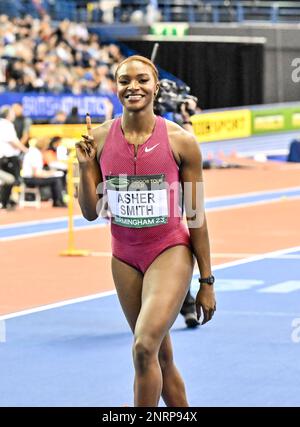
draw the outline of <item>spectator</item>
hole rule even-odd
[[[51,121],[49,122],[52,124],[62,124],[66,123],[67,116],[65,112],[63,111],[58,111]]]
[[[10,106],[3,106],[0,111],[0,170],[8,173],[14,176],[16,184],[20,179],[20,154],[28,151],[26,147],[22,144],[17,136],[13,123],[12,123],[15,117],[13,110]],[[10,198],[12,187],[10,184],[4,191],[2,187],[1,194],[2,204],[5,208],[15,204]],[[5,193],[3,196],[3,190]]]
[[[28,146],[28,144],[30,133],[30,127],[33,121],[29,118],[24,116],[23,112],[23,108],[22,104],[18,103],[14,103],[16,104],[13,104],[13,110],[15,114],[15,118],[13,123],[18,137],[20,141],[24,146]]]
[[[77,106],[73,106],[70,113],[67,117],[65,123],[68,124],[77,124],[81,123],[81,119],[78,113],[78,108]]]
[[[51,138],[49,145],[46,150],[43,151],[43,160],[46,167],[51,170],[58,171],[63,171],[63,185],[64,191],[66,188],[67,162],[68,156],[66,147],[62,145],[62,138],[58,136],[54,136],[56,137]]]
[[[0,190],[1,188],[0,195],[0,209],[5,209],[10,210],[15,208],[16,207],[12,204],[8,204],[11,192],[11,191],[15,182],[15,179],[13,175],[4,171],[0,169]]]
[[[53,202],[53,207],[67,207],[63,200],[63,172],[48,170],[43,169],[43,152],[49,147],[49,140],[46,138],[41,138],[31,145],[28,152],[24,156],[22,171],[24,181],[27,186],[50,187],[51,191],[51,195]]]

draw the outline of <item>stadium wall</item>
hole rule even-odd
[[[221,23],[217,24],[203,23],[190,23],[187,28],[185,22],[184,34],[195,36],[219,36],[223,37],[227,36],[244,37],[262,37],[266,39],[264,54],[263,99],[265,103],[273,103],[297,101],[300,99],[300,82],[294,82],[292,78],[292,74],[295,68],[292,63],[296,58],[300,58],[299,32],[299,24],[273,24],[269,22],[264,23],[254,22],[241,24],[237,23]],[[110,27],[108,34],[107,26],[96,26],[98,32],[104,36],[115,40],[120,39],[124,40],[124,37],[140,36],[150,34],[156,33],[145,25],[137,26],[135,30],[130,27],[128,33],[125,25],[121,31],[120,25]],[[174,26],[179,26],[175,23],[172,23],[168,34],[175,34]],[[182,29],[179,27],[178,35],[182,35]],[[161,30],[155,34],[162,34]]]

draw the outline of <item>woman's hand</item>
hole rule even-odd
[[[196,304],[197,318],[199,322],[199,320],[201,315],[201,311],[202,309],[203,316],[202,325],[211,320],[216,310],[216,305],[215,294],[213,289],[210,285],[206,284],[202,284],[197,294],[196,299]]]
[[[76,149],[76,153],[79,164],[87,164],[95,159],[97,151],[97,145],[92,133],[91,120],[89,113],[88,115],[87,113],[86,118],[87,134],[82,136],[83,139],[81,140],[75,145]]]

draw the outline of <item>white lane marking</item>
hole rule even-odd
[[[235,194],[230,195],[213,197],[209,197],[205,198],[205,200],[210,202],[215,201],[221,201],[231,199],[236,199],[248,197],[264,195],[277,194],[280,192],[287,192],[287,193],[296,191],[300,190],[300,186],[295,186],[297,187],[278,188],[273,190],[266,190],[251,192]],[[279,197],[281,197],[280,194]]]
[[[264,280],[238,279],[217,279],[214,288],[216,292],[228,292],[243,291],[251,289],[257,286],[262,286],[266,283]],[[197,279],[193,278],[191,289],[192,291],[197,292],[199,288],[199,284]]]
[[[283,294],[292,292],[300,289],[300,281],[290,280],[291,281],[286,281],[275,284],[271,286],[266,287],[262,289],[258,290],[258,292],[263,293],[279,293]]]
[[[54,303],[36,307],[31,309],[28,309],[13,313],[7,314],[0,316],[0,322],[4,320],[10,319],[39,312],[66,306],[73,304],[79,303],[105,297],[116,294],[115,290],[107,291],[82,297],[75,298]]]
[[[2,321],[0,318],[0,343],[5,343],[6,341],[6,326],[4,318]]]
[[[66,216],[60,216],[62,217],[58,217],[46,219],[27,221],[12,223],[10,223],[2,225],[0,225],[0,230],[13,227],[16,228],[33,225],[39,225],[45,223],[53,223],[63,221],[68,221],[68,217]],[[80,218],[82,218],[82,215],[75,215],[73,218],[74,220]]]
[[[300,315],[300,312],[296,313],[280,312],[272,312],[260,311],[262,312],[254,311],[236,311],[218,310],[218,313],[223,315],[250,316],[264,316],[262,317],[268,316],[273,317],[271,316],[278,317],[296,317]]]
[[[296,260],[300,260],[300,255],[284,255],[280,256],[271,256],[266,258],[271,259],[284,259],[282,260],[287,259]]]
[[[66,229],[52,230],[48,231],[44,231],[31,233],[8,237],[0,238],[0,241],[7,241],[20,240],[28,238],[45,236],[63,233],[68,233],[69,229],[67,227]],[[75,228],[76,231],[81,230],[87,230],[97,228],[101,228],[107,226],[107,224],[101,224],[97,223],[99,224],[93,224],[84,226],[80,226],[76,227]]]
[[[211,212],[215,212],[234,209],[240,209],[250,207],[258,206],[266,204],[270,204],[294,201],[300,199],[300,196],[278,196],[278,199],[269,200],[269,199],[264,200],[255,202],[251,202],[243,203],[221,207],[210,208],[206,208],[205,211],[209,213]]]

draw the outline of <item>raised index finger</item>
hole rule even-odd
[[[91,122],[91,118],[88,112],[86,115],[86,120],[87,132],[89,136],[92,136],[92,129]]]

